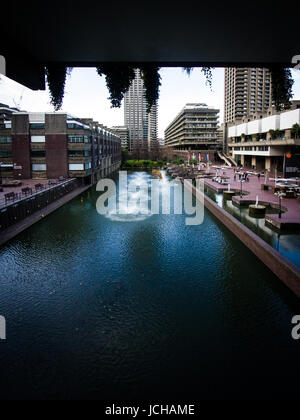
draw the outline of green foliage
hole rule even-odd
[[[138,168],[149,168],[149,169],[153,168],[157,168],[163,166],[163,162],[159,161],[145,160],[127,160],[124,165],[125,167]]]
[[[277,111],[281,111],[285,109],[290,109],[291,105],[290,101],[293,96],[292,89],[294,82],[290,69],[284,68],[280,66],[273,66],[269,68],[271,76],[272,86],[272,99],[274,102],[275,107]]]
[[[291,132],[294,137],[295,138],[299,138],[300,132],[300,125],[297,123],[293,125],[291,131]]]
[[[190,164],[192,164],[197,165],[198,163],[197,159],[190,159]]]
[[[127,149],[123,147],[121,153],[121,157],[122,165],[127,161],[128,157],[128,151]]]
[[[275,130],[271,129],[269,130],[269,134],[270,134],[272,139],[276,138],[275,137]]]
[[[282,132],[278,129],[275,130],[271,129],[269,131],[270,134],[272,139],[276,139],[280,137],[281,133]]]
[[[58,64],[50,64],[45,67],[46,78],[50,93],[50,101],[56,111],[61,109],[63,102],[65,85],[67,73],[67,69],[64,65]]]
[[[173,159],[172,163],[177,165],[184,164],[184,162],[185,162],[183,158],[178,158],[174,160]]]

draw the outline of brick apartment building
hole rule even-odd
[[[81,119],[75,118],[65,113],[38,113],[14,112],[9,120],[1,120],[0,125],[0,152],[1,172],[3,178],[26,179],[54,179],[60,177],[81,179],[83,184],[92,184],[101,178],[108,175],[120,166],[121,158],[121,139],[106,127],[90,119]]]

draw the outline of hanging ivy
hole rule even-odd
[[[270,73],[271,77],[272,87],[272,99],[274,103],[275,107],[277,111],[281,111],[285,109],[288,109],[292,106],[290,101],[293,96],[292,89],[294,82],[290,69],[278,66],[274,66],[269,68]]]
[[[206,84],[209,85],[210,89],[212,89],[212,72],[213,68],[211,67],[201,67],[200,69],[203,74],[204,72],[204,74],[206,78]],[[192,67],[183,67],[183,70],[190,76],[191,73],[194,68]]]
[[[109,100],[111,101],[112,107],[120,107],[125,94],[129,87],[135,76],[134,68],[131,66],[119,64],[104,64],[96,68],[98,73],[100,76],[105,75],[106,80],[106,84],[110,94]]]
[[[214,68],[210,67],[202,67],[201,70],[204,74],[206,78],[206,84],[208,84],[211,90],[212,88],[212,69]]]
[[[141,76],[144,83],[145,92],[145,96],[147,104],[147,112],[150,112],[151,109],[159,99],[159,88],[161,84],[161,77],[159,73],[159,67],[149,64],[145,64],[147,65],[140,66]]]
[[[50,64],[45,67],[46,78],[50,93],[50,101],[56,111],[58,111],[62,107],[64,95],[65,85],[66,80],[67,70],[66,66],[59,64]]]
[[[183,69],[187,74],[189,77],[193,69],[193,67],[183,67]]]
[[[107,63],[103,63],[97,67],[97,71],[100,76],[104,75],[106,79],[106,83],[110,94],[109,98],[113,107],[120,107],[125,94],[135,77],[135,67],[140,69],[145,89],[145,94],[148,113],[159,98],[159,89],[161,85],[161,77],[159,73],[159,67],[152,64],[145,64],[134,67],[131,65],[115,63],[111,64]],[[278,66],[273,66],[269,68],[272,82],[272,98],[276,108],[278,111],[290,108],[290,100],[293,96],[292,91],[293,81],[290,69],[288,69]],[[72,68],[68,68],[61,64],[48,64],[45,68],[47,83],[50,91],[51,103],[57,111],[62,108],[66,80],[66,76],[71,74]],[[201,67],[200,70],[205,75],[207,84],[212,88],[212,67]],[[182,69],[190,75],[194,67],[185,67]]]

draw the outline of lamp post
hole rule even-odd
[[[242,194],[243,196],[242,191],[242,185],[244,181],[242,178],[240,182],[241,184],[240,196],[242,199]]]
[[[282,212],[281,201],[282,203],[282,198],[284,195],[284,193],[283,193],[279,191],[277,193],[276,191],[274,195],[278,196],[279,200],[279,218],[281,218]]]

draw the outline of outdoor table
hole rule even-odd
[[[286,193],[286,198],[295,198],[295,194],[294,191],[291,191],[287,190]]]

